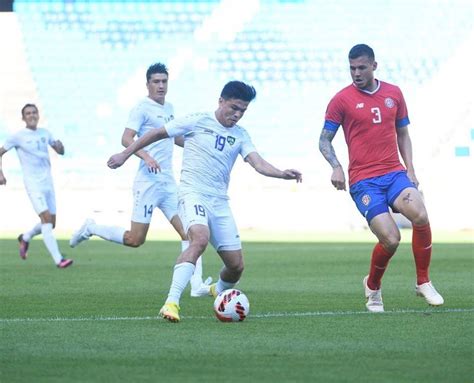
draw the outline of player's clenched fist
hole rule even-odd
[[[112,169],[115,169],[123,165],[127,158],[123,153],[119,153],[111,156],[107,162],[107,166]]]

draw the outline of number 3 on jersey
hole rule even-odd
[[[380,124],[382,122],[381,113],[380,109],[378,107],[375,107],[371,108],[371,111],[374,115],[373,120],[372,118],[373,123]]]

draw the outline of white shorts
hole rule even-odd
[[[163,191],[159,184],[152,182],[135,182],[133,189],[133,204],[132,221],[134,222],[148,224],[151,222],[153,211],[156,207],[160,209],[169,221],[178,214],[178,202],[177,191],[172,191],[168,187],[167,191]]]
[[[52,215],[56,215],[56,207],[55,192],[53,187],[49,189],[41,190],[26,190],[35,211],[38,215],[48,210]]]
[[[210,242],[217,251],[229,251],[240,250],[242,247],[239,233],[227,199],[206,195],[194,193],[189,193],[179,197],[179,215],[186,233],[187,233],[190,227],[196,224],[201,224],[209,227],[210,233]]]

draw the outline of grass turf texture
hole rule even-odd
[[[423,299],[414,296],[414,265],[409,244],[401,245],[384,278],[384,301],[387,312],[383,314],[369,314],[365,312],[362,279],[367,272],[372,243],[244,243],[246,270],[238,288],[245,292],[251,303],[251,315],[242,323],[220,323],[213,317],[211,297],[191,298],[187,288],[181,302],[182,321],[176,325],[156,318],[168,291],[172,269],[180,244],[176,242],[149,242],[136,250],[97,240],[88,241],[75,249],[68,249],[66,240],[59,245],[76,263],[66,270],[57,270],[39,238],[32,241],[27,262],[18,257],[16,240],[1,241],[0,382],[147,382],[168,381],[239,382],[243,381],[276,382],[465,382],[473,380],[473,244],[435,244],[431,277],[447,303],[441,308],[429,308]],[[222,263],[211,248],[204,256],[204,276],[217,276]]]

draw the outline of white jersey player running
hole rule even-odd
[[[294,179],[298,182],[302,181],[301,173],[295,169],[279,170],[262,158],[256,150],[246,130],[236,124],[242,118],[249,104],[257,96],[254,88],[240,81],[231,81],[225,85],[220,95],[218,108],[214,113],[190,115],[184,118],[171,121],[158,129],[150,131],[121,153],[113,155],[108,162],[109,167],[116,168],[122,165],[133,153],[152,142],[183,135],[185,140],[179,196],[179,214],[190,241],[190,247],[180,254],[175,265],[171,285],[167,299],[160,311],[162,317],[172,322],[179,322],[179,304],[182,293],[193,273],[197,259],[206,249],[209,241],[216,250],[224,263],[218,282],[211,286],[210,293],[215,296],[222,291],[233,287],[239,280],[244,268],[241,241],[228,201],[227,191],[232,168],[239,155],[258,172],[266,176],[287,179]]]
[[[87,219],[80,229],[75,232],[70,241],[70,246],[74,247],[94,235],[98,236],[106,240],[132,247],[138,247],[144,244],[155,207],[159,208],[170,222],[182,239],[182,250],[186,249],[189,244],[178,215],[178,206],[177,187],[174,177],[172,164],[173,150],[175,138],[168,139],[153,143],[136,153],[140,160],[139,167],[133,185],[133,209],[130,230],[115,226],[98,225],[91,219]],[[135,136],[141,137],[148,132],[162,126],[173,119],[173,105],[165,101],[168,85],[168,72],[165,64],[157,63],[149,67],[146,74],[147,82],[148,96],[140,101],[131,111],[122,136],[122,144],[126,147],[133,143]],[[209,284],[212,280],[202,283],[202,261],[199,257],[196,270],[191,281],[191,296],[198,296],[207,295],[209,290]],[[177,137],[175,142],[183,147],[183,137]]]
[[[30,240],[35,236],[41,233],[45,244],[55,263],[60,268],[66,268],[74,262],[69,259],[64,259],[60,252],[58,245],[53,233],[56,221],[56,204],[48,146],[52,147],[58,154],[64,155],[64,147],[61,141],[55,139],[49,131],[43,128],[38,128],[39,114],[38,108],[33,104],[26,104],[22,109],[22,119],[26,124],[26,128],[8,137],[0,151],[0,185],[6,185],[6,180],[2,168],[2,156],[9,150],[15,147],[22,168],[25,187],[34,209],[40,218],[40,222],[35,225],[32,229],[19,235],[19,254],[22,259],[26,260]]]

